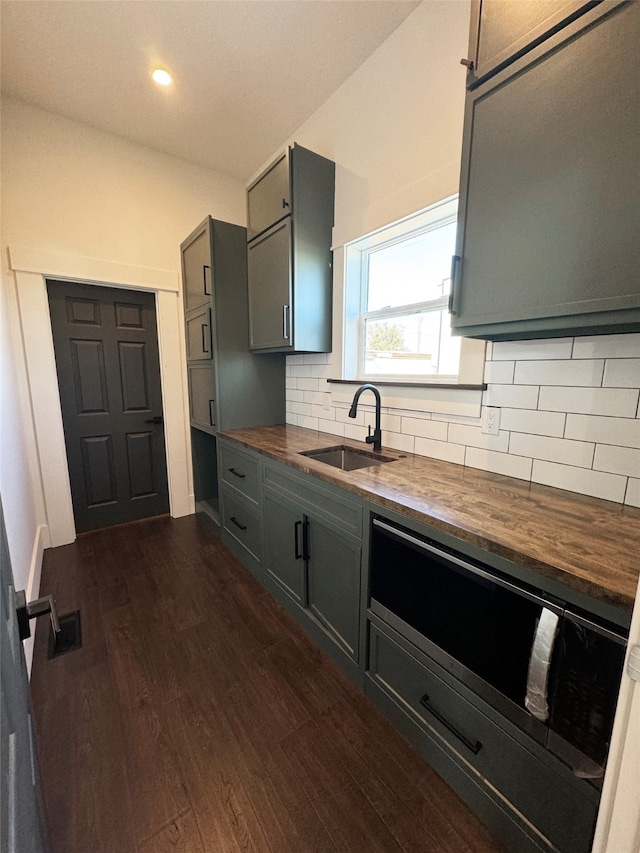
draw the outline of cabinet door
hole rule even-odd
[[[637,165],[640,160],[640,65],[636,59],[640,33],[640,4],[614,6],[608,15],[586,14],[545,45],[468,95],[457,255],[461,257],[454,280],[451,325],[464,335],[493,339],[629,330],[640,325],[640,270],[637,236],[640,213],[640,183]]]
[[[188,368],[190,419],[191,425],[211,433],[216,431],[216,405],[215,372],[213,364],[190,364]]]
[[[190,311],[209,303],[212,289],[211,249],[209,224],[205,221],[197,233],[182,244],[182,265],[185,311]]]
[[[187,356],[187,361],[210,359],[212,358],[211,313],[210,309],[207,307],[186,318],[186,334]]]
[[[247,239],[251,240],[291,212],[290,178],[289,165],[289,155],[287,150],[247,189],[247,213],[248,227]]]
[[[312,515],[308,525],[308,553],[307,606],[323,625],[338,645],[354,660],[358,661],[361,548],[358,542]]]
[[[265,531],[266,570],[269,576],[297,603],[304,606],[306,599],[305,584],[306,576],[303,555],[303,539],[305,518],[299,508],[294,502],[265,490],[263,512]]]
[[[474,64],[473,72],[468,81],[470,85],[474,85],[491,73],[521,55],[569,21],[595,5],[595,1],[577,0],[480,0],[473,5],[471,35],[471,58]]]
[[[250,329],[250,348],[255,349],[277,349],[284,351],[292,348],[291,310],[291,220],[287,219],[248,245],[248,274]]]

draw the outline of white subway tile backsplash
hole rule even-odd
[[[626,478],[618,475],[544,461],[535,460],[533,466],[532,480],[535,482],[612,501],[623,502],[626,486]]]
[[[573,349],[573,359],[590,358],[637,358],[640,352],[640,334],[620,334],[616,335],[588,336],[576,338]]]
[[[534,409],[538,408],[538,394],[539,390],[537,386],[525,385],[490,385],[484,393],[483,405],[491,406],[515,408]]]
[[[484,379],[485,383],[506,384],[512,384],[514,380],[515,361],[487,361],[485,364]]]
[[[588,468],[592,467],[595,447],[593,443],[568,440],[560,438],[524,434],[513,432],[509,445],[509,452],[517,455],[530,457],[536,459],[558,462],[570,465]]]
[[[302,364],[295,363],[290,366],[290,375],[293,377],[311,377],[311,366]]]
[[[625,498],[625,504],[631,506],[640,507],[640,479],[629,478]]]
[[[447,422],[444,422],[407,417],[403,417],[402,422],[401,431],[406,434],[428,438],[440,441],[447,441],[448,431],[449,426]]]
[[[527,458],[478,448],[469,447],[466,449],[465,464],[468,466],[525,480],[529,480],[531,476],[532,460]]]
[[[414,436],[404,434],[397,432],[383,432],[383,448],[387,447],[408,453],[415,453],[415,441]]]
[[[525,361],[516,363],[514,380],[515,384],[528,385],[561,386],[583,386],[598,387],[602,385],[604,366],[604,360],[584,360],[578,361],[564,360],[540,361]]]
[[[509,445],[509,433],[501,430],[498,435],[490,435],[482,433],[480,426],[468,426],[456,424],[451,424],[449,427],[448,439],[453,443],[507,453]]]
[[[427,456],[616,501],[640,507],[640,335],[612,335],[581,338],[500,342],[488,345],[484,373],[488,389],[483,393],[434,389],[383,389],[382,429],[384,447]],[[363,399],[355,419],[347,418],[354,387],[326,384],[332,373],[332,354],[287,356],[286,382],[286,422],[365,442],[367,427],[375,422],[373,399]],[[481,432],[481,404],[501,408],[500,433],[494,437]]]
[[[640,449],[636,449],[606,445],[597,445],[593,467],[596,470],[605,471],[631,477],[640,477]]]
[[[421,455],[463,465],[465,456],[465,446],[453,444],[449,442],[433,440],[428,438],[420,437],[415,437],[415,453]]]
[[[301,377],[297,379],[297,386],[298,390],[319,392],[319,381],[317,378]]]
[[[541,387],[538,408],[542,410],[548,410],[583,414],[606,415],[622,417],[634,417],[638,401],[638,391],[631,389],[591,388],[578,388],[557,386],[555,387]]]
[[[296,414],[301,415],[311,415],[311,407],[309,404],[302,402],[291,402],[291,411]]]
[[[383,431],[398,432],[402,432],[401,423],[402,425],[402,420],[399,415],[386,413],[382,412],[381,417],[381,428]]]
[[[565,432],[565,437],[570,438],[626,447],[640,447],[640,423],[634,418],[623,418],[568,414]]]
[[[550,412],[522,409],[501,408],[500,425],[501,429],[537,435],[562,437],[565,428],[566,414],[558,412]]]
[[[636,358],[624,359],[608,359],[605,363],[605,368],[603,384],[606,387],[631,388],[640,388],[640,357]]]
[[[344,436],[344,424],[336,422],[335,420],[329,420],[318,417],[318,429],[323,432],[330,433],[339,436]]]
[[[545,360],[554,359],[570,359],[572,354],[573,338],[561,338],[550,340],[531,340],[495,342],[493,348],[492,361],[503,360],[532,360],[541,359]]]
[[[318,431],[318,418],[310,417],[302,415],[298,415],[298,426]]]

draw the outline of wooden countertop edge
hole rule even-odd
[[[625,610],[632,610],[635,598],[635,582],[627,583],[627,574],[620,578],[619,585],[628,587],[629,593],[596,581],[575,567],[567,568],[541,559],[489,536],[480,523],[476,525],[466,525],[443,518],[435,506],[431,512],[429,508],[412,506],[412,497],[377,493],[371,486],[354,482],[351,474],[299,455],[300,450],[285,451],[264,442],[265,437],[288,431],[295,436],[302,436],[311,442],[308,448],[343,444],[362,449],[362,443],[350,440],[343,437],[290,426],[274,427],[255,427],[217,433],[219,436],[249,450],[363,498],[373,504],[396,512],[410,519],[425,523],[438,530],[522,566],[584,594]],[[459,468],[473,479],[517,492],[519,497],[535,502],[544,501],[545,497],[561,495],[566,503],[575,503],[576,514],[584,506],[618,515],[626,514],[632,522],[640,521],[640,510],[589,497],[496,474],[423,457],[416,458],[436,464],[440,467],[450,466],[460,480]],[[414,454],[383,448],[383,454],[410,460],[416,459]],[[383,484],[382,491],[394,491],[390,487]],[[263,440],[256,440],[259,434]]]

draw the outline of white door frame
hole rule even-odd
[[[38,459],[32,467],[35,494],[41,495],[46,518],[41,521],[49,529],[43,546],[52,547],[73,542],[76,537],[50,317],[46,287],[46,278],[76,281],[88,284],[155,292],[164,418],[170,509],[173,518],[194,512],[189,433],[188,404],[184,379],[186,368],[179,277],[175,272],[139,267],[39,250],[11,246],[9,250],[11,268],[15,276],[24,357],[28,382],[28,393]]]

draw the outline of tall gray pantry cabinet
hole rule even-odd
[[[453,329],[461,335],[494,340],[635,331],[640,329],[640,255],[637,238],[640,227],[640,33],[640,4],[636,2],[501,2],[485,0],[474,5],[463,144],[458,235],[450,303]]]
[[[334,212],[335,163],[298,145],[294,144],[280,155],[247,189],[248,244],[247,244],[251,349],[258,352],[331,352],[332,301],[332,259],[331,244]]]
[[[181,244],[187,368],[194,488],[196,509],[204,512],[219,524],[216,432],[220,429],[283,423],[285,415],[285,357],[277,354],[251,355],[248,344],[247,269],[246,262],[246,228],[207,217]]]

